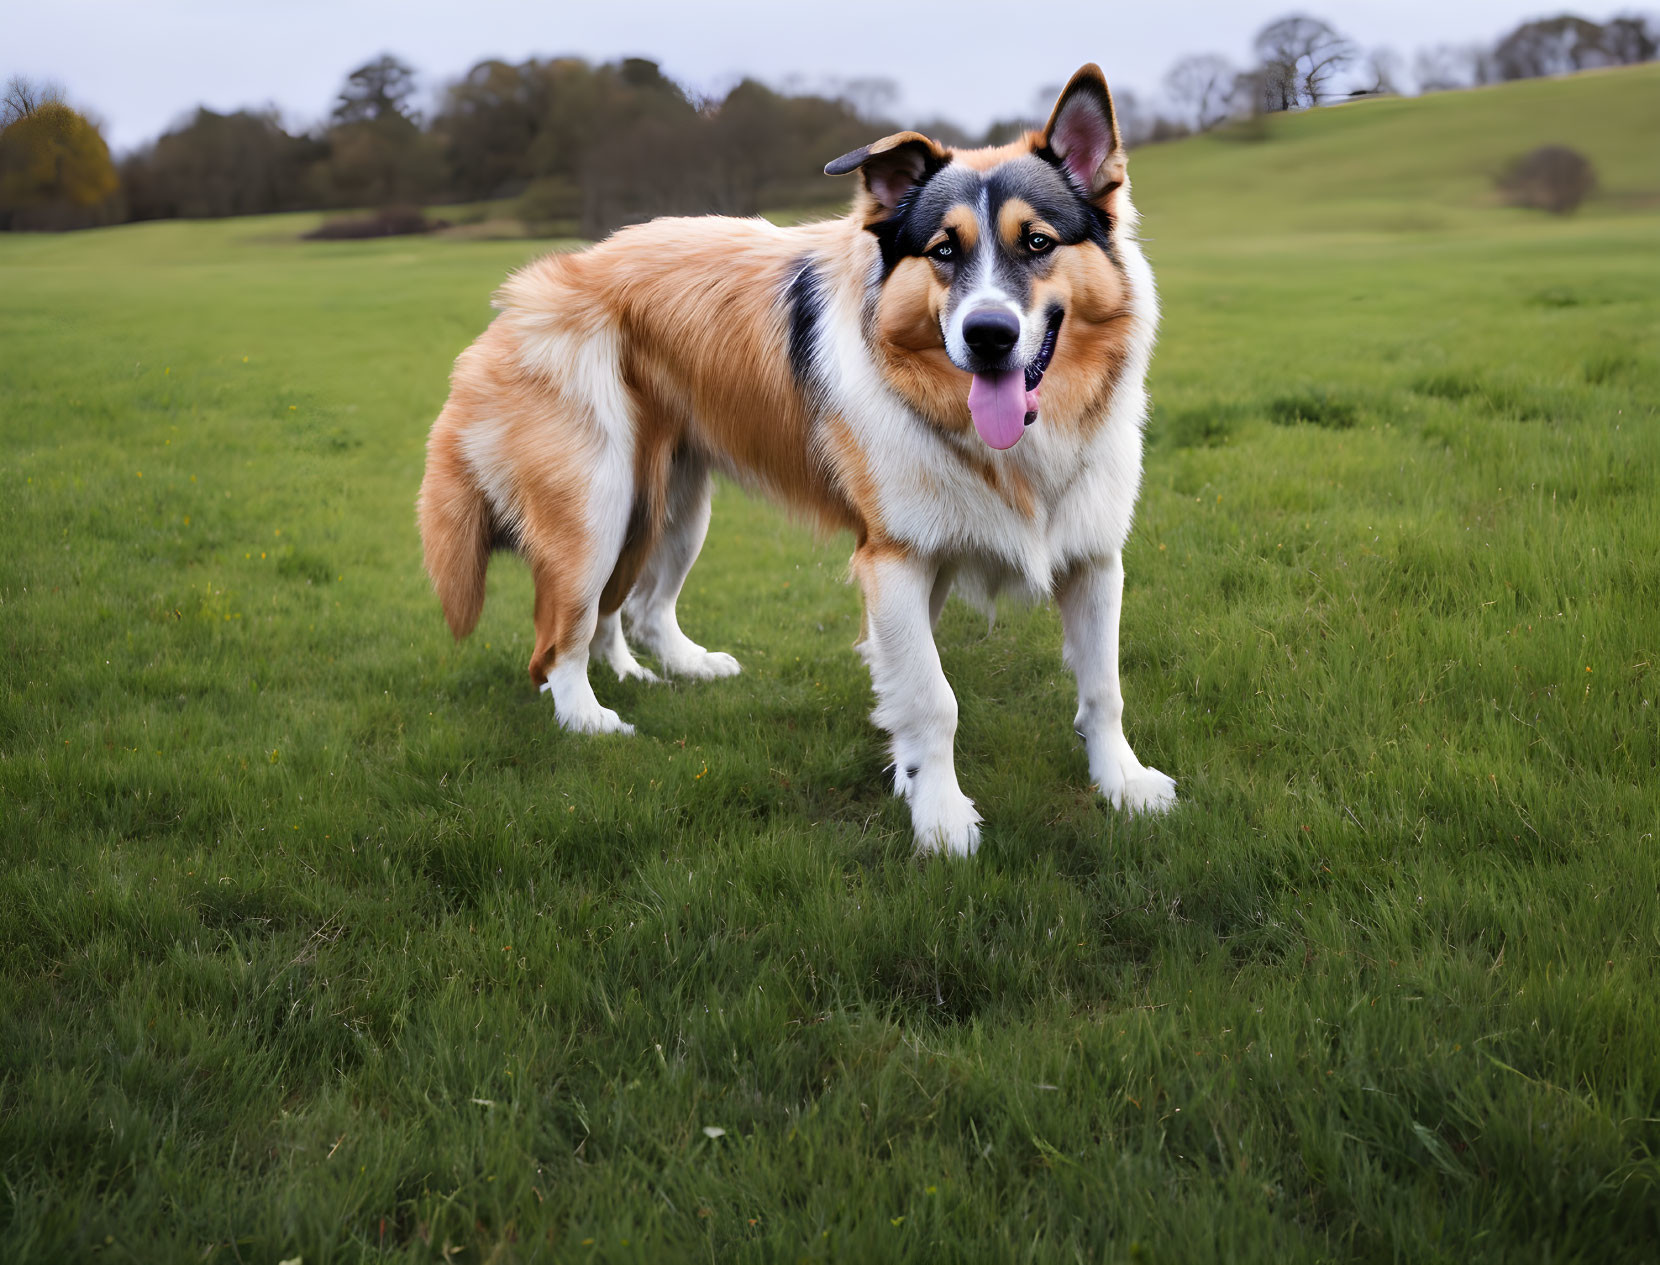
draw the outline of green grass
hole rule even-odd
[[[0,1258],[23,1261],[494,1260],[1648,1260],[1660,1241],[1660,769],[1659,224],[1655,69],[1287,119],[1260,144],[1206,139],[1138,154],[1133,170],[1166,306],[1143,506],[1127,558],[1125,683],[1137,751],[1179,779],[1183,804],[1162,820],[1122,819],[1087,791],[1055,612],[1007,610],[996,629],[953,606],[940,639],[962,706],[958,768],[986,818],[986,844],[972,863],[915,862],[904,810],[885,793],[845,554],[726,487],[682,609],[690,633],[744,661],[737,681],[656,688],[595,677],[600,697],[641,728],[635,740],[568,738],[527,681],[530,591],[522,567],[499,560],[480,632],[453,646],[421,572],[412,503],[450,360],[486,322],[489,292],[531,243],[440,241],[297,244],[295,220],[149,225],[0,245]],[[1521,147],[1562,139],[1588,148],[1610,193],[1567,221],[1491,206],[1484,174]]]

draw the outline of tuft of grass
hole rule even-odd
[[[1484,397],[1484,388],[1478,377],[1471,373],[1455,371],[1440,371],[1420,377],[1412,385],[1412,389],[1421,394],[1448,401],[1459,402],[1475,397]]]
[[[1155,402],[1148,423],[1148,438],[1151,443],[1167,442],[1179,448],[1220,446],[1226,444],[1237,428],[1243,411],[1239,402],[1211,401],[1201,405],[1175,410],[1166,410]]]
[[[1360,416],[1358,404],[1321,390],[1305,392],[1297,395],[1276,397],[1268,403],[1267,410],[1270,419],[1280,425],[1309,424],[1331,430],[1346,430],[1355,426]]]
[[[1586,382],[1594,386],[1610,386],[1638,377],[1641,369],[1641,363],[1635,354],[1625,349],[1610,349],[1597,352],[1583,361],[1583,375]]]
[[[1650,1260],[1660,1239],[1660,907],[1660,644],[1660,365],[1640,336],[1660,322],[1660,220],[1599,198],[1568,223],[1483,206],[1479,160],[1553,119],[1617,190],[1646,178],[1653,69],[1276,119],[1260,145],[1200,140],[1138,152],[1132,164],[1166,314],[1152,388],[1161,410],[1128,559],[1123,645],[1127,729],[1140,756],[1179,777],[1182,804],[1162,819],[1123,818],[1088,790],[1054,610],[945,611],[940,651],[961,703],[957,764],[986,821],[986,846],[970,864],[917,863],[874,730],[843,541],[816,541],[725,484],[681,609],[690,633],[744,662],[734,681],[656,686],[594,678],[640,735],[598,742],[563,734],[528,681],[529,577],[502,558],[474,639],[452,644],[422,574],[411,507],[450,360],[489,320],[488,295],[530,243],[450,238],[302,245],[302,216],[0,240],[0,1191],[0,1259],[71,1260]],[[1348,415],[1347,426],[1269,424],[1274,400],[1293,417]],[[1599,301],[1541,307],[1527,296],[1561,286]]]

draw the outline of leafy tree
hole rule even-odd
[[[443,185],[442,144],[433,134],[423,131],[410,103],[417,87],[414,69],[388,53],[350,72],[339,94],[326,137],[328,156],[318,167],[317,179],[323,199],[335,205],[380,206],[417,201],[435,194]]]
[[[378,120],[393,114],[411,120],[415,117],[408,105],[416,90],[415,70],[391,54],[387,53],[351,71],[338,96],[333,112],[334,122],[344,124]]]
[[[753,80],[744,80],[705,112],[716,185],[714,208],[730,214],[757,214],[765,205],[796,204],[824,196],[823,155],[847,151],[869,141],[871,124],[862,119],[844,96],[833,98],[812,95],[784,96]]]
[[[567,182],[580,196],[572,209],[583,233],[599,237],[618,225],[699,205],[714,206],[709,160],[707,120],[679,86],[662,74],[656,64],[639,58],[597,66],[572,57],[537,63],[543,112],[526,156],[526,173],[539,181]]]
[[[434,126],[449,174],[452,191],[463,198],[485,198],[517,194],[528,184],[527,156],[548,109],[547,80],[534,60],[517,66],[493,59],[477,63],[467,74],[447,87]]]
[[[1588,68],[1634,63],[1654,59],[1657,40],[1643,18],[1621,18],[1604,26],[1568,13],[1556,17],[1523,23],[1498,42],[1492,54],[1498,79],[1513,80],[1571,73]]]
[[[318,140],[287,134],[273,112],[240,111],[224,115],[201,107],[188,121],[126,159],[122,168],[130,218],[215,217],[297,209],[313,204],[316,192],[308,184],[309,172],[327,151]]]
[[[384,206],[416,202],[435,196],[443,187],[443,155],[438,141],[402,115],[391,114],[332,127],[326,137],[327,157],[319,166],[315,183],[325,204],[344,206]]]
[[[1654,60],[1660,55],[1660,28],[1652,27],[1647,19],[1639,16],[1627,16],[1614,19],[1604,25],[1602,43],[1606,54],[1614,65],[1632,65]]]
[[[0,132],[0,227],[19,229],[65,229],[106,222],[114,216],[114,199],[121,186],[107,147],[95,124],[63,102],[54,91],[16,78],[8,86],[0,110],[5,127]]]

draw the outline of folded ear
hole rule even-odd
[[[948,158],[947,152],[932,139],[913,131],[905,131],[888,136],[835,159],[823,169],[827,175],[844,175],[856,170],[861,171],[864,192],[868,198],[867,219],[874,221],[888,217],[908,192],[944,165]]]
[[[1060,94],[1042,137],[1042,147],[1050,151],[1094,201],[1100,199],[1118,187],[1125,179],[1125,153],[1109,89],[1100,68],[1091,62],[1078,70]]]

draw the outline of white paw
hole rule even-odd
[[[729,654],[718,652],[711,652],[694,647],[663,658],[663,668],[671,675],[704,680],[724,678],[738,675],[741,670],[739,662]]]
[[[556,717],[560,726],[570,732],[589,734],[602,734],[611,733],[631,735],[635,733],[634,727],[621,719],[614,710],[597,705],[591,708],[577,708],[568,713],[562,712],[556,707]]]
[[[1133,764],[1128,769],[1116,764],[1107,776],[1098,780],[1099,790],[1112,804],[1115,809],[1125,810],[1132,814],[1164,812],[1176,803],[1176,784],[1173,779],[1154,768]]]
[[[979,847],[981,835],[977,814],[972,814],[973,820],[937,824],[927,828],[915,826],[915,836],[917,851],[921,854],[939,854],[965,857],[973,855]]]
[[[634,678],[653,684],[660,679],[635,659],[623,635],[619,616],[614,612],[611,616],[602,617],[590,646],[590,659],[598,658],[604,661],[616,675],[619,681]]]
[[[953,777],[951,786],[925,791],[911,778],[907,792],[901,792],[910,802],[914,835],[918,852],[962,856],[973,855],[980,843],[980,817],[971,800],[956,789]]]
[[[541,692],[551,695],[557,721],[566,730],[577,733],[596,734],[612,733],[634,734],[634,727],[621,720],[616,712],[602,706],[595,696],[587,676],[588,655],[570,655],[561,657],[540,687]]]
[[[661,678],[640,663],[631,654],[620,659],[614,658],[607,659],[608,664],[616,674],[618,681],[634,678],[647,683],[661,683]]]

